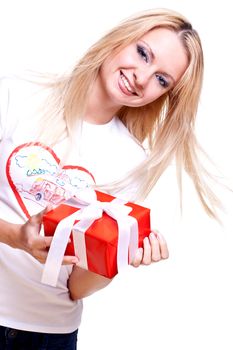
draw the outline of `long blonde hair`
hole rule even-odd
[[[156,9],[139,13],[127,19],[114,28],[89,49],[70,74],[60,77],[50,84],[53,93],[49,100],[50,113],[46,114],[47,134],[44,129],[43,137],[55,143],[60,139],[68,135],[72,140],[73,134],[73,126],[84,114],[89,92],[98,74],[101,65],[112,52],[117,52],[126,46],[137,40],[149,31],[157,27],[169,29],[177,33],[186,51],[189,63],[187,68],[177,85],[158,99],[148,105],[137,108],[123,106],[117,115],[120,119],[141,144],[147,139],[150,152],[145,162],[132,172],[122,181],[115,183],[113,187],[124,186],[134,180],[141,180],[141,185],[135,199],[146,197],[170,163],[172,159],[176,158],[178,183],[181,191],[182,187],[182,168],[190,175],[202,204],[209,215],[215,217],[215,207],[219,202],[203,178],[207,173],[198,159],[199,146],[194,133],[194,127],[203,78],[203,52],[199,36],[185,17],[178,13],[167,9]]]

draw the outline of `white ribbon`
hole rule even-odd
[[[78,199],[72,198],[64,203],[81,209],[67,217],[59,222],[56,228],[43,271],[41,282],[52,286],[56,286],[63,258],[72,228],[75,250],[79,257],[80,261],[78,265],[86,269],[88,268],[85,243],[85,231],[91,226],[95,220],[101,218],[104,212],[117,221],[118,227],[117,267],[119,272],[128,265],[128,255],[131,262],[138,245],[138,225],[137,221],[134,217],[127,215],[131,212],[132,208],[124,205],[127,202],[117,198],[110,202],[104,202],[98,201],[94,190],[82,190],[78,195]],[[80,220],[79,222],[74,225],[75,220]]]

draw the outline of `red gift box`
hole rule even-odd
[[[118,225],[117,221],[104,212],[103,213],[102,217],[94,221],[88,229],[86,230],[84,235],[86,250],[87,268],[91,271],[109,278],[113,277],[118,273],[117,260],[118,238]],[[44,215],[43,219],[44,231],[46,236],[53,236],[58,223],[65,218],[81,209],[65,204],[61,204],[56,208]],[[130,207],[131,211],[128,215],[136,219],[138,227],[138,247],[142,247],[143,239],[149,235],[150,231],[150,209],[141,206],[130,202],[125,204],[125,206]],[[70,241],[67,245],[65,252],[66,255],[75,255],[75,250],[73,235],[71,226],[70,231]],[[101,202],[111,202],[116,198],[108,194],[97,191],[96,190],[97,200]]]

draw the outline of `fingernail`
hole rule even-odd
[[[74,258],[70,261],[74,264],[77,264],[79,261],[80,260],[76,257],[77,258]]]
[[[141,257],[141,256],[143,252],[143,248],[138,248],[137,252],[137,256],[140,257]]]
[[[154,231],[154,234],[158,233],[159,235],[160,231],[157,229],[152,230]]]
[[[51,211],[53,208],[52,204],[50,202],[45,209],[47,211],[45,212]]]

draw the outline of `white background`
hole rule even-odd
[[[109,287],[86,299],[78,346],[80,350],[152,349],[167,350],[175,349],[184,350],[233,349],[233,334],[232,330],[233,314],[233,288],[231,283],[233,264],[233,222],[232,195],[220,187],[216,188],[226,208],[226,214],[222,214],[222,226],[207,217],[202,210],[189,180],[185,178],[184,195],[184,209],[182,218],[179,211],[179,202],[174,169],[170,167],[148,198],[146,205],[153,207],[153,224],[166,236],[170,251],[170,258],[166,261],[137,269],[130,268],[122,275],[117,277]],[[189,18],[201,36],[205,55],[205,77],[197,124],[197,134],[201,144],[216,164],[225,178],[224,183],[232,184],[233,171],[232,160],[233,141],[232,132],[233,109],[232,104],[233,60],[230,0],[213,1],[208,4],[204,1],[194,1],[118,0],[114,2],[101,0],[96,1],[52,0],[4,1],[0,0],[0,73],[5,74],[29,69],[41,72],[62,72],[70,68],[86,49],[106,31],[121,20],[134,12],[155,7],[167,7],[181,12]]]

